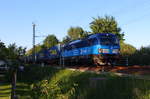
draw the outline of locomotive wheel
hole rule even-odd
[[[109,65],[113,67],[114,67],[116,62],[115,61],[115,60],[110,59],[108,60],[107,61],[107,65]]]
[[[101,65],[105,65],[103,61],[101,56],[93,55],[93,60],[95,65],[97,66]]]

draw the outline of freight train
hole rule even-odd
[[[110,65],[114,65],[117,60],[119,60],[120,52],[120,42],[118,38],[115,34],[109,33],[97,33],[88,36],[82,39],[75,40],[70,42],[63,45],[57,45],[52,47],[48,49],[43,50],[38,53],[37,52],[34,56],[36,56],[36,62],[40,63],[51,64],[56,64],[65,63],[65,65],[80,64],[88,64],[103,65],[107,64]],[[34,55],[31,55],[26,57],[26,62],[33,62],[33,56]]]

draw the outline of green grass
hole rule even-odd
[[[0,83],[0,99],[10,99],[11,91],[11,85],[8,83]]]
[[[30,92],[31,94],[30,85],[26,83],[22,83],[18,82],[16,86],[16,93],[19,99],[31,99],[31,95]]]
[[[104,74],[99,74],[83,72],[69,70],[67,69],[58,69],[50,67],[44,67],[44,68],[37,66],[28,66],[30,67],[26,67],[24,72],[19,72],[18,70],[18,75],[17,88],[16,92],[19,98],[20,99],[150,99],[150,81],[148,80],[137,79],[134,77],[121,77],[116,75],[112,73]]]
[[[112,73],[104,74],[99,74],[83,72],[67,70],[68,69],[61,69],[59,70],[54,68],[48,67],[40,68],[42,67],[35,67],[31,68],[28,68],[27,71],[26,75],[23,74],[26,79],[19,80],[25,82],[30,86],[30,96],[34,99],[99,99],[97,98],[106,99],[146,99],[150,98],[150,81],[148,80],[140,80],[133,77],[120,77]],[[95,79],[99,79],[101,78],[105,80],[92,80]]]
[[[19,99],[31,99],[30,94],[31,91],[30,90],[29,85],[28,85],[24,83],[17,83],[16,88],[16,93]],[[4,84],[0,84],[0,99],[10,99],[11,95],[11,85],[8,83],[2,83]]]

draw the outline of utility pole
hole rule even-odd
[[[36,27],[35,23],[32,23],[33,29],[33,54],[34,64],[36,61],[36,56],[35,53],[36,55],[35,50],[35,25]]]
[[[16,93],[16,86],[17,74],[17,70],[14,66],[12,74],[12,88],[11,95],[11,99],[18,99]]]
[[[38,37],[48,37],[46,35],[38,36],[35,35],[35,30],[36,24],[34,23],[32,23],[33,33],[33,39],[32,37],[33,41],[33,47],[32,54],[33,56],[32,57],[35,64],[37,59],[36,55],[35,42],[35,38]]]

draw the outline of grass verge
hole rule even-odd
[[[0,83],[0,99],[10,99],[11,91],[11,85],[8,83]]]
[[[85,72],[74,71],[66,69],[58,69],[51,67],[30,66],[26,67],[24,72],[22,72],[18,71],[18,75],[17,92],[19,99],[150,99],[150,82],[149,80],[137,79],[133,77],[121,77],[116,75],[112,73],[104,74],[100,74]]]

